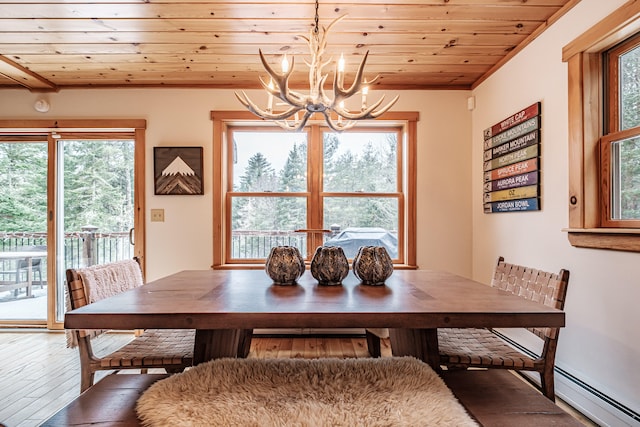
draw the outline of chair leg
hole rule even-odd
[[[368,350],[370,355],[375,358],[381,357],[381,339],[376,335],[368,331],[365,331]]]
[[[554,373],[553,370],[548,371],[546,370],[540,373],[542,393],[549,399],[555,403]]]
[[[34,271],[34,277],[36,272],[37,274],[38,272],[38,282],[41,290],[42,288],[43,290],[44,282],[43,284],[42,274],[42,270],[39,265],[39,267],[35,270]]]
[[[92,386],[94,381],[94,373],[95,372],[84,369],[81,368],[81,393],[83,392]]]

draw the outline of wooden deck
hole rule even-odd
[[[65,334],[50,332],[0,331],[0,351],[3,356],[3,362],[0,371],[0,382],[3,386],[0,390],[0,424],[15,427],[39,425],[77,397],[80,389],[79,380],[79,364],[77,350],[65,348]],[[310,336],[302,336],[298,338],[258,338],[254,340],[249,357],[300,357],[305,358],[328,357],[368,357],[365,339],[343,337],[329,338],[318,338]],[[100,351],[108,351],[123,344],[131,338],[131,334],[111,333],[99,338],[96,342]],[[383,339],[382,348],[382,356],[390,356],[389,342]],[[582,424],[588,426],[596,426],[587,420],[579,419]],[[98,373],[96,380],[104,377],[104,373]],[[511,379],[521,380],[509,373]],[[572,414],[578,418],[580,414]]]

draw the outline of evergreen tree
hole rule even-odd
[[[342,150],[340,155],[337,154],[340,147],[339,138],[333,134],[328,134],[324,143],[325,148],[324,177],[325,191],[336,192],[364,192],[368,193],[393,192],[397,191],[397,143],[395,134],[388,134],[383,142],[366,141],[360,148],[354,151],[348,150]],[[335,223],[340,225],[342,229],[349,227],[383,227],[389,229],[395,229],[397,220],[397,209],[395,200],[375,197],[366,199],[341,197],[325,200],[325,226]]]
[[[0,231],[13,232],[21,231],[32,232],[46,232],[47,228],[47,143],[28,143],[0,143],[0,185],[2,189],[2,196],[0,200]]]
[[[279,174],[280,178],[279,190],[285,192],[307,192],[307,147],[305,143],[300,144],[294,144],[288,155],[286,162],[282,170]],[[281,197],[277,199],[276,215],[277,221],[277,226],[276,230],[284,231],[305,228],[306,220],[306,199],[298,197]]]
[[[248,164],[243,175],[240,177],[240,192],[252,192],[277,191],[276,182],[277,184],[275,172],[265,156],[261,153],[258,152],[249,159]]]
[[[128,231],[133,225],[133,141],[65,141],[64,146],[65,171],[64,175],[65,231],[78,231],[84,226],[90,225],[95,226],[102,232]]]
[[[237,215],[233,216],[235,220],[234,229],[251,230],[274,230],[277,222],[275,212],[276,204],[274,198],[270,197],[247,197],[236,201]],[[272,192],[277,190],[277,179],[276,174],[271,165],[262,153],[257,153],[249,159],[248,164],[243,174],[240,179],[240,191],[245,192]]]
[[[628,139],[621,144],[620,156],[622,160],[620,167],[620,198],[621,210],[620,215],[622,219],[640,219],[640,138]]]
[[[308,191],[306,187],[307,183],[306,174],[307,176],[307,150],[306,144],[297,144],[296,142],[293,146],[288,155],[284,166],[280,174],[280,183],[279,190],[289,192],[303,192]]]

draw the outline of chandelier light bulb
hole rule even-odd
[[[343,87],[344,79],[345,61],[342,52],[339,60],[338,63],[338,80],[340,87]]]
[[[289,70],[289,62],[288,62],[286,54],[284,54],[281,64],[282,71],[283,73],[287,73]]]
[[[366,108],[367,102],[368,86],[363,86],[361,91],[362,97],[362,110],[365,110]]]

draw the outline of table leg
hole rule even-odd
[[[243,353],[246,342],[246,330],[226,329],[214,329],[212,330],[196,330],[194,349],[194,365],[214,359],[226,357],[247,357]]]
[[[440,369],[437,333],[437,329],[390,329],[390,342],[393,356],[412,356],[429,364],[434,370],[439,371]]]
[[[250,350],[253,332],[253,329],[244,329],[240,331],[237,357],[244,358],[248,357]]]

